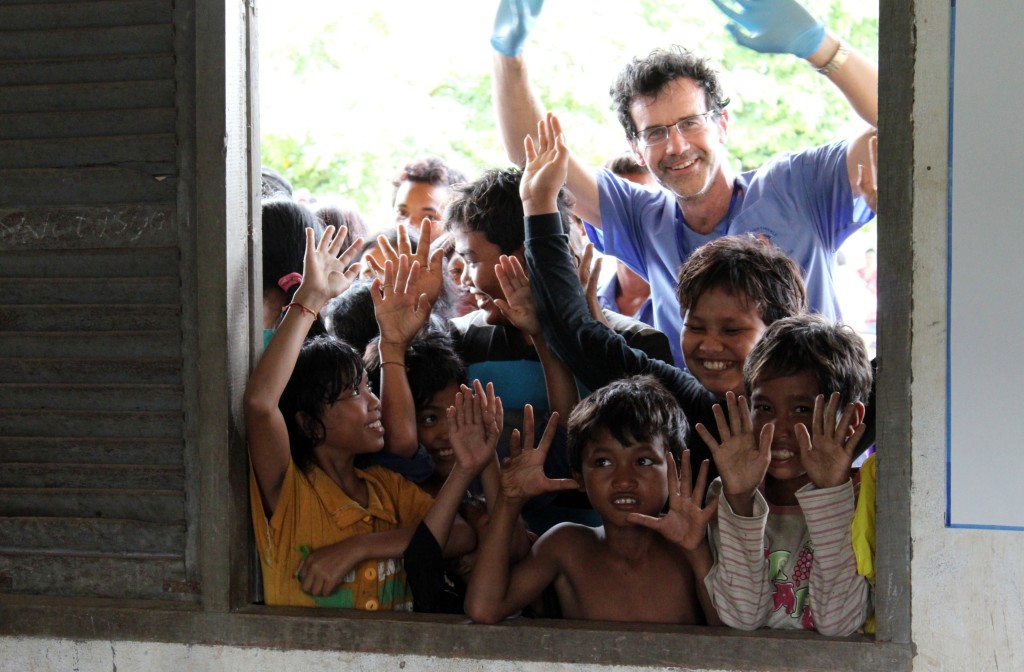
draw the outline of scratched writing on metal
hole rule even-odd
[[[30,244],[35,241],[49,240],[54,241],[73,239],[102,239],[135,241],[146,235],[162,231],[170,215],[170,211],[133,206],[120,208],[63,209],[0,211],[0,243],[11,244]]]

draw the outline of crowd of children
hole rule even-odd
[[[471,181],[434,156],[408,163],[395,181],[396,228],[370,232],[357,212],[334,206],[313,210],[291,200],[286,178],[266,170],[263,207],[265,350],[252,372],[245,395],[251,509],[266,604],[463,613],[476,622],[494,623],[519,615],[552,618],[805,629],[842,637],[862,629],[872,613],[872,585],[861,569],[872,564],[853,536],[858,477],[853,465],[872,433],[864,421],[874,381],[865,345],[849,327],[809,312],[803,270],[782,249],[751,234],[714,236],[688,253],[675,275],[674,297],[682,327],[678,344],[657,329],[613,309],[644,304],[653,286],[627,301],[619,289],[601,306],[592,245],[584,243],[564,187],[576,169],[557,118],[549,113],[523,141],[524,168],[492,170]],[[652,127],[642,141],[655,144],[654,129],[683,138],[704,128]]]

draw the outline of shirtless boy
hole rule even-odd
[[[684,453],[677,471],[687,421],[674,398],[651,375],[618,380],[587,397],[573,411],[569,420],[569,452],[576,479],[548,479],[543,472],[544,458],[556,426],[553,418],[536,448],[532,447],[533,413],[528,406],[522,433],[513,433],[511,455],[502,466],[502,487],[487,534],[481,544],[477,566],[470,579],[465,608],[472,620],[492,624],[512,615],[537,598],[552,582],[564,617],[583,620],[636,621],[683,624],[719,623],[703,583],[712,561],[705,530],[718,505],[715,501],[702,509],[701,498],[707,475],[707,462],[703,463],[693,489],[688,455]],[[567,522],[552,528],[535,543],[529,556],[510,566],[509,552],[514,526],[524,502],[540,493],[582,487],[604,524],[597,529]],[[662,516],[667,501],[670,509]]]

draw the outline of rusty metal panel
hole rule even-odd
[[[100,203],[165,204],[169,201],[173,202],[178,183],[176,176],[157,176],[124,167],[105,166],[99,167],[66,169],[25,169],[0,171],[0,203],[6,208],[39,208],[61,206],[78,206],[84,203]]]
[[[177,12],[174,0],[110,0],[68,3],[39,0],[0,5],[0,593],[198,601],[195,522],[186,519],[188,421],[184,335],[188,329],[182,307],[189,300],[182,280],[195,271],[181,268],[190,242],[190,215],[180,213],[179,172],[182,103],[179,99],[180,55],[173,23]]]
[[[67,595],[71,586],[78,592],[98,597],[180,600],[195,600],[197,589],[187,579],[184,564],[180,558],[157,555],[80,555],[64,553],[42,554],[37,552],[27,553],[4,552],[0,552],[0,591],[17,594],[26,593],[37,595]]]
[[[181,465],[182,460],[182,441],[177,438],[166,439],[146,437],[132,437],[128,438],[83,436],[73,437],[28,437],[0,436],[0,464],[21,463],[88,464],[96,465],[105,464]]]
[[[60,84],[80,84],[86,82],[129,82],[134,81],[173,80],[175,60],[171,54],[152,53],[132,56],[78,58],[51,58],[28,61],[0,62],[0,86]]]

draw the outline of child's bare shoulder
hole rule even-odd
[[[557,558],[578,557],[581,552],[594,549],[599,546],[603,538],[603,528],[595,528],[575,523],[563,522],[549,529],[534,543],[534,553],[544,553]]]

